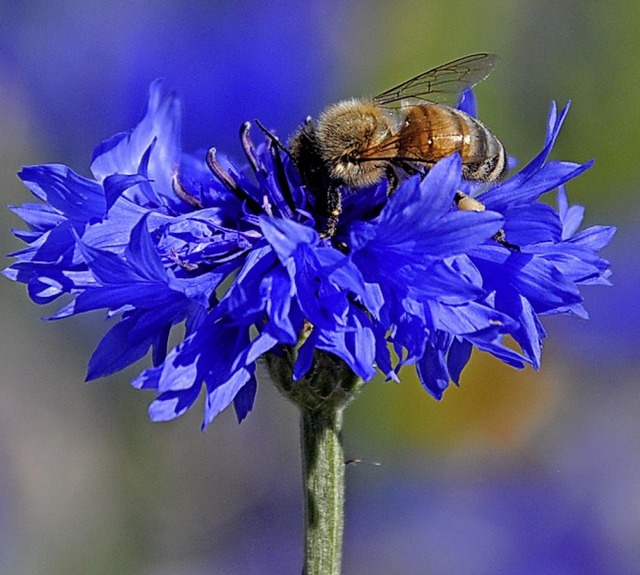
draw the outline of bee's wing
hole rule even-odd
[[[418,75],[411,79],[374,97],[373,101],[381,106],[394,108],[400,106],[402,101],[412,99],[439,103],[454,102],[463,90],[470,88],[486,78],[493,70],[499,59],[498,55],[487,53],[478,53],[461,58],[440,66]]]

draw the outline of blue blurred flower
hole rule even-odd
[[[87,149],[118,125],[128,126],[140,114],[140,99],[154,78],[164,78],[184,96],[189,112],[185,119],[184,142],[193,149],[216,131],[220,147],[227,149],[236,143],[237,128],[249,113],[284,131],[293,129],[309,110],[320,106],[330,94],[342,54],[323,33],[324,27],[338,38],[345,36],[351,17],[350,8],[335,0],[309,1],[301,11],[295,0],[270,3],[186,2],[175,0],[130,4],[125,12],[117,3],[99,3],[93,11],[83,0],[70,0],[57,7],[43,0],[33,0],[28,3],[4,3],[0,23],[0,57],[4,86],[25,101],[45,143],[67,158],[82,160]]]
[[[298,381],[311,372],[320,353],[339,359],[366,382],[380,370],[387,378],[397,380],[400,367],[415,364],[424,387],[438,399],[451,380],[457,383],[474,346],[518,368],[530,363],[538,368],[543,331],[538,315],[548,313],[584,314],[577,285],[606,282],[608,263],[596,255],[614,232],[602,226],[575,233],[582,212],[568,206],[562,191],[560,213],[537,200],[590,166],[546,161],[567,111],[557,117],[553,108],[544,150],[516,176],[477,195],[488,209],[480,211],[457,210],[454,199],[459,189],[476,194],[461,178],[461,158],[456,154],[437,163],[425,177],[409,177],[389,199],[383,185],[345,197],[344,214],[334,239],[319,234],[324,222],[290,158],[272,138],[255,147],[245,124],[241,136],[247,162],[237,166],[212,149],[205,155],[184,154],[180,147],[180,106],[175,94],[164,95],[160,82],[152,84],[147,112],[135,130],[109,138],[95,150],[91,167],[94,180],[84,178],[62,165],[25,167],[19,176],[42,203],[13,208],[31,228],[15,234],[28,244],[4,274],[27,285],[33,301],[47,303],[66,293],[74,296],[52,319],[102,308],[120,319],[105,336],[89,361],[88,380],[108,375],[134,363],[153,348],[153,366],[136,378],[133,385],[158,393],[149,410],[153,420],[168,420],[184,413],[206,388],[204,426],[231,403],[241,421],[253,407],[257,387],[256,362],[260,357],[296,347],[292,378]],[[185,340],[168,352],[171,328],[185,322]],[[520,251],[511,250],[492,239],[502,229]],[[502,343],[508,334],[522,347],[518,353]]]

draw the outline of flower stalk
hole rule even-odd
[[[303,575],[338,575],[341,571],[344,520],[344,493],[345,463],[342,438],[343,408],[329,410],[301,408],[301,435],[305,530],[305,555]]]
[[[342,360],[329,354],[319,352],[315,354],[313,367],[307,376],[297,381],[293,379],[293,368],[301,348],[313,331],[313,327],[307,322],[297,344],[280,355],[271,353],[266,356],[267,364],[272,378],[277,388],[301,409],[301,449],[304,508],[304,531],[305,549],[303,575],[339,575],[341,570],[344,523],[345,466],[342,431],[344,409],[358,394],[365,384]]]

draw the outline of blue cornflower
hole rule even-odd
[[[540,195],[558,187],[590,166],[546,161],[567,110],[558,119],[553,108],[545,148],[527,167],[510,179],[477,195],[488,209],[476,212],[457,210],[454,199],[459,189],[475,193],[461,178],[461,159],[455,154],[437,163],[424,177],[410,177],[388,198],[385,185],[345,195],[343,213],[335,239],[322,236],[324,221],[288,154],[272,137],[255,147],[246,124],[240,135],[247,162],[237,166],[211,149],[205,154],[184,154],[180,147],[180,106],[175,94],[165,95],[158,82],[152,84],[147,112],[135,129],[107,140],[95,150],[91,167],[94,179],[83,178],[63,165],[26,167],[19,175],[41,203],[14,208],[31,230],[15,234],[28,244],[4,275],[27,284],[31,298],[45,304],[66,293],[73,297],[52,319],[101,308],[120,320],[103,338],[89,362],[88,379],[109,375],[133,363],[153,349],[153,365],[136,378],[133,385],[158,393],[149,410],[152,420],[169,420],[187,411],[205,388],[204,426],[231,403],[241,421],[253,407],[257,387],[256,364],[260,358],[283,358],[293,386],[316,375],[319,365],[340,365],[365,382],[378,372],[395,381],[402,366],[414,364],[426,389],[439,399],[451,379],[457,383],[474,346],[516,367],[538,366],[543,329],[537,316],[546,313],[583,314],[578,284],[606,282],[608,263],[595,255],[611,238],[612,228],[593,228],[574,235],[582,212],[568,207],[562,191],[560,213],[537,201]],[[185,322],[185,339],[172,350],[167,349],[171,328]],[[502,229],[520,251],[512,251],[492,240]],[[508,334],[521,346],[516,352],[502,343]]]

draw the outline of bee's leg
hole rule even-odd
[[[395,192],[399,185],[399,177],[395,169],[392,165],[388,165],[385,171],[387,182],[387,197],[389,197]]]
[[[342,211],[342,198],[340,188],[340,186],[333,183],[330,183],[327,190],[327,196],[326,200],[327,204],[327,219],[324,230],[321,234],[321,237],[330,238],[334,236],[337,229],[338,222]]]
[[[454,200],[458,208],[463,211],[473,211],[480,212],[485,210],[486,208],[484,204],[478,200],[457,190]],[[501,229],[492,237],[495,241],[504,247],[513,251],[520,252],[520,247],[507,241],[505,231]]]
[[[506,240],[506,236],[505,231],[501,228],[493,237],[494,240],[501,245],[512,251],[518,252],[522,251],[518,245],[511,243]]]

